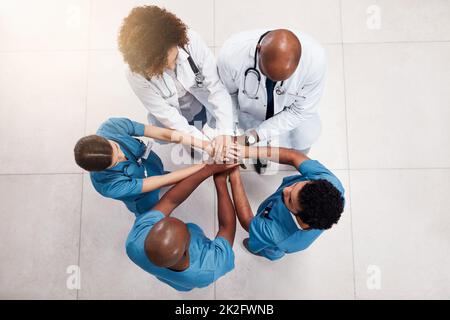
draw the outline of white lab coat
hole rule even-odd
[[[270,140],[272,145],[282,146],[301,150],[308,149],[319,136],[321,127],[317,106],[324,89],[327,67],[325,50],[315,40],[306,34],[293,31],[300,40],[302,47],[302,53],[299,65],[294,73],[289,79],[285,80],[283,86],[286,93],[279,95],[274,92],[274,117],[265,120],[267,105],[267,96],[265,83],[266,78],[260,71],[261,77],[257,99],[252,99],[244,94],[244,74],[247,69],[254,66],[254,58],[256,46],[259,38],[270,29],[245,31],[234,35],[225,42],[219,54],[217,63],[220,76],[232,98],[234,114],[234,120],[238,122],[239,128],[246,131],[255,129],[261,141]],[[279,81],[275,88],[279,86]]]
[[[197,66],[205,77],[203,89],[196,86],[195,76],[188,62],[188,54],[180,48],[176,63],[177,78],[186,91],[190,92],[207,110],[207,122],[209,127],[216,129],[214,134],[232,134],[234,128],[231,98],[219,77],[215,58],[208,47],[196,32],[189,30],[188,34],[189,42],[186,48]],[[204,139],[206,138],[200,130],[188,123],[196,115],[187,109],[180,109],[178,92],[173,78],[165,72],[162,76],[151,77],[150,81],[141,75],[133,72],[127,68],[126,75],[133,90],[148,111],[148,120],[150,124],[173,129]],[[194,109],[198,110],[198,104]]]

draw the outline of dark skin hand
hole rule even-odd
[[[287,164],[297,168],[305,161],[309,159],[308,157],[299,151],[292,149],[273,147],[243,147],[243,158],[257,158],[266,159],[283,164]],[[230,175],[230,179],[232,190],[233,199],[237,213],[238,219],[244,230],[248,231],[254,215],[249,203],[241,177],[239,170],[233,170]],[[289,210],[294,213],[300,211],[299,204],[299,191],[307,184],[306,180],[305,182],[299,182],[286,187],[283,190],[283,199],[284,203]],[[297,221],[301,225],[303,229],[309,229],[308,225],[302,222],[298,216],[296,216]]]
[[[201,170],[178,183],[167,192],[160,200],[153,209],[162,212],[166,217],[157,223],[151,230],[147,236],[145,242],[145,251],[147,256],[151,262],[158,266],[174,270],[181,271],[189,267],[189,251],[190,235],[185,223],[180,220],[169,216],[174,209],[187,199],[192,192],[206,179],[212,175],[216,174],[238,165],[236,164],[229,165],[223,164],[207,165]]]
[[[213,175],[232,168],[238,164],[208,164],[202,169],[196,173],[183,180],[178,183],[167,192],[164,195],[160,200],[155,206],[153,210],[161,211],[164,215],[169,216],[176,207],[186,200],[189,196],[204,180]]]
[[[229,171],[225,171],[214,175],[214,181],[216,189],[218,200],[218,211],[219,229],[216,237],[223,237],[233,246],[235,236],[236,228],[236,212],[229,194],[227,184],[227,179]],[[240,167],[234,167],[231,171],[235,170]]]
[[[282,81],[288,79],[295,71],[300,61],[302,49],[300,41],[295,34],[288,30],[284,29],[278,29],[272,31],[266,35],[258,46],[259,58],[259,67],[262,73],[272,80],[275,81]]]

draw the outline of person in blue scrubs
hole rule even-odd
[[[129,210],[137,215],[147,212],[159,201],[159,191],[161,187],[172,185],[200,170],[203,166],[199,164],[165,174],[163,164],[157,154],[151,150],[150,145],[146,145],[140,139],[134,138],[143,136],[164,141],[179,143],[203,150],[211,155],[215,154],[214,149],[209,142],[198,139],[186,134],[173,130],[140,123],[124,118],[110,118],[100,126],[96,134],[81,138],[77,143],[74,150],[76,163],[82,168],[90,172],[90,178],[95,189],[103,196],[123,201]],[[233,149],[229,148],[224,155],[223,160],[233,159]]]
[[[254,215],[248,201],[240,175],[239,171],[235,171],[230,177],[234,203],[241,226],[249,233],[249,238],[244,240],[244,245],[250,252],[272,260],[280,259],[287,253],[297,252],[308,248],[323,231],[329,229],[339,220],[344,208],[344,188],[336,176],[316,160],[311,160],[301,152],[293,149],[279,148],[265,148],[245,147],[244,157],[254,158],[258,157],[294,166],[300,174],[285,177],[276,191],[260,204],[255,215]]]
[[[126,253],[135,264],[161,281],[179,291],[189,291],[195,288],[206,287],[234,268],[234,254],[232,249],[236,228],[236,214],[227,187],[227,170],[236,170],[236,165],[216,164],[212,165],[205,165],[201,170],[180,182],[176,186],[172,187],[150,211],[137,217],[126,241]],[[218,214],[219,230],[214,240],[209,239],[198,225],[184,222],[171,216],[173,210],[186,200],[193,191],[206,179],[213,174],[218,198]]]

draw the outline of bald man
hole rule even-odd
[[[269,141],[271,146],[276,146],[296,149],[306,154],[319,136],[321,128],[317,105],[322,95],[325,84],[326,69],[326,56],[323,48],[309,35],[295,31],[280,29],[268,30],[258,30],[246,31],[234,35],[225,42],[218,57],[218,68],[220,77],[232,97],[234,110],[236,127],[241,131],[238,141],[242,144],[251,145],[260,142],[265,145]],[[257,167],[258,173],[261,166]]]
[[[138,216],[126,242],[126,250],[130,259],[141,268],[178,291],[189,291],[195,288],[206,287],[234,268],[234,254],[232,249],[236,228],[236,214],[227,187],[227,170],[234,170],[235,165],[216,165],[206,165],[198,172],[183,180],[169,190],[149,212]],[[171,215],[174,209],[187,199],[192,192],[206,179],[213,175],[218,198],[218,213],[219,229],[214,241],[207,238],[200,227],[192,223],[185,223]]]

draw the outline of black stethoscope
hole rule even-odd
[[[109,139],[115,142],[127,152],[132,159],[131,158],[132,162],[133,162],[137,163],[138,167],[141,167],[141,165],[144,169],[144,175],[146,179],[148,177],[148,173],[146,168],[144,164],[143,166],[143,159],[146,160],[148,156],[148,155],[145,154],[148,152],[144,152],[144,156],[138,157],[124,144],[123,144],[119,141],[115,139]],[[131,176],[127,170],[126,168],[124,173],[128,176]],[[145,145],[141,140],[137,139],[136,139],[141,145]]]
[[[266,31],[259,39],[255,50],[254,59],[254,63],[253,67],[249,67],[244,74],[244,84],[243,93],[251,99],[258,99],[258,93],[261,80],[261,74],[257,67],[257,62],[258,46],[266,35],[272,31]],[[276,95],[281,95],[285,93],[285,91],[283,87],[284,81],[281,81],[281,84],[275,88]],[[248,80],[252,78],[255,79],[257,84],[256,88],[254,88],[254,93],[250,92],[251,88],[248,84]]]
[[[198,88],[203,88],[204,84],[205,77],[199,69],[195,63],[188,50],[184,48],[182,48],[188,55],[188,59],[187,57],[190,66],[195,76],[195,78],[196,84]]]

